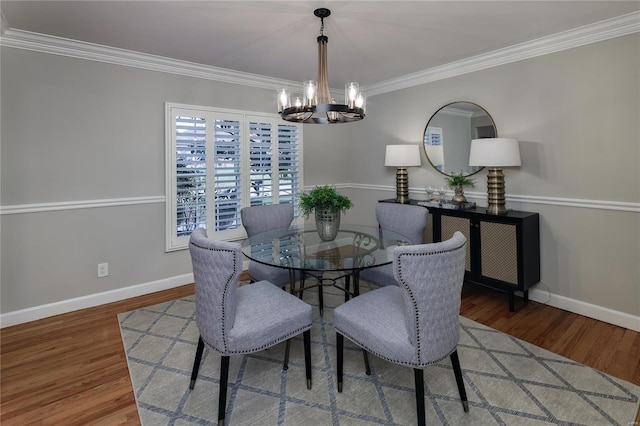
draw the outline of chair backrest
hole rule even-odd
[[[294,208],[293,204],[271,204],[269,205],[263,205],[247,207],[241,209],[241,217],[242,223],[249,237],[261,232],[273,229],[289,227],[294,218]]]
[[[394,275],[400,287],[406,290],[404,296],[407,315],[406,319],[411,341],[416,347],[418,364],[426,365],[448,356],[456,347],[459,337],[459,318],[462,288],[465,270],[466,240],[462,233],[456,231],[451,239],[438,243],[404,246],[400,246],[394,249]]]
[[[378,202],[376,208],[376,218],[382,230],[387,230],[398,233],[407,237],[410,239],[411,244],[421,244],[423,241],[423,234],[427,225],[428,215],[428,210],[423,207],[414,205],[395,203]]]
[[[208,239],[206,232],[202,227],[191,233],[189,248],[192,262],[195,286],[196,321],[200,334],[205,342],[221,353],[227,352],[227,333],[233,326],[235,315],[237,285],[242,269],[242,254],[240,244],[229,242]]]

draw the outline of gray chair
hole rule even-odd
[[[294,218],[294,208],[293,204],[272,204],[270,205],[265,205],[246,207],[241,210],[242,223],[249,237],[258,233],[273,229],[284,228],[289,227]],[[290,283],[290,270],[271,266],[256,262],[250,261],[248,271],[251,282],[266,280],[282,287]],[[323,296],[322,285],[318,284],[319,309],[322,316],[323,310]],[[301,283],[301,288],[304,289],[306,275],[300,274],[299,278],[294,276],[294,279],[300,279]],[[307,272],[306,276],[312,276],[321,282],[322,276],[311,272]],[[303,289],[298,293],[301,299],[303,295]]]
[[[423,240],[423,234],[427,225],[428,215],[428,210],[424,207],[413,205],[396,203],[378,202],[376,209],[376,217],[380,227],[380,232],[390,231],[398,233],[408,238],[408,244],[421,244]],[[365,269],[360,272],[360,280],[364,280],[377,286],[383,286],[390,285],[395,283],[392,264]]]
[[[247,207],[241,209],[241,217],[242,223],[249,237],[261,232],[279,228],[288,228],[294,219],[294,208],[293,204],[271,204],[269,205],[263,205]],[[282,287],[290,283],[290,279],[289,270],[250,261],[248,268],[248,272],[251,282],[266,280],[274,284]]]
[[[418,425],[425,425],[424,378],[422,369],[449,356],[452,366],[464,411],[468,413],[468,404],[457,351],[460,326],[459,317],[465,262],[466,238],[457,231],[451,239],[438,243],[398,247],[394,249],[393,271],[398,285],[389,285],[363,294],[336,308],[334,312],[334,326],[337,333],[337,370],[338,392],[343,389],[343,360],[344,336],[364,350],[390,362],[414,368]]]
[[[218,425],[224,425],[230,356],[257,352],[287,340],[285,353],[284,370],[288,368],[289,339],[303,332],[307,387],[311,389],[310,329],[312,322],[312,310],[311,306],[267,281],[260,281],[250,285],[238,286],[238,280],[242,270],[242,261],[243,257],[240,244],[208,239],[205,230],[201,228],[192,233],[189,246],[192,261],[195,285],[196,323],[200,334],[191,377],[190,389],[194,388],[203,354],[205,344],[221,356],[221,365],[218,408]]]

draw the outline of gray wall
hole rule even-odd
[[[421,143],[424,127],[432,114],[445,104],[455,101],[470,101],[484,107],[495,120],[499,136],[519,138],[523,167],[505,169],[507,197],[517,195],[528,202],[507,202],[507,208],[539,212],[541,216],[542,283],[535,288],[555,295],[633,315],[640,316],[640,218],[637,211],[640,194],[640,36],[635,34],[598,43],[377,96],[368,101],[368,122],[361,132],[354,133],[351,145],[352,155],[351,182],[372,185],[394,185],[394,170],[384,167],[384,145],[392,143]],[[429,184],[444,184],[444,178],[430,167],[423,152],[422,168],[409,168],[409,185],[413,189],[412,198],[427,198],[422,188]],[[476,188],[464,192],[478,195],[471,200],[486,206],[486,170],[476,174]],[[368,198],[365,187],[359,197],[361,208],[368,208],[381,194],[374,189]],[[626,203],[634,204],[635,212],[623,211]],[[616,205],[619,210],[608,210],[610,204]]]
[[[22,206],[33,212],[1,215],[1,313],[6,313],[191,273],[188,251],[165,253],[165,205],[163,201],[146,204],[139,201],[141,197],[165,197],[165,167],[164,102],[171,102],[268,112],[273,112],[276,90],[266,90],[15,49],[1,48],[1,113],[1,203],[3,208]],[[304,163],[304,172],[309,183],[348,183],[347,129],[304,128],[304,156],[315,160]],[[116,199],[115,207],[76,208],[87,202]],[[109,277],[97,279],[97,264],[109,262]],[[59,204],[70,202],[75,208],[60,211]],[[50,212],[50,203],[56,204]]]
[[[499,135],[521,140],[523,167],[506,171],[507,193],[530,197],[527,202],[510,202],[508,207],[541,213],[542,281],[552,294],[632,315],[640,315],[640,234],[638,213],[589,207],[581,201],[578,208],[555,203],[570,199],[639,203],[640,199],[639,60],[640,38],[637,34],[368,98],[368,117],[363,122],[334,126],[304,126],[305,185],[338,183],[356,204],[344,221],[375,224],[373,207],[377,199],[392,197],[396,171],[384,166],[384,145],[398,143],[420,143],[428,118],[443,105],[458,99],[482,105],[495,119]],[[6,214],[1,215],[1,314],[189,274],[191,267],[187,251],[164,253],[165,205],[156,198],[164,196],[164,101],[271,112],[275,106],[274,91],[265,90],[2,47],[1,203],[3,207],[98,200],[155,197],[153,202],[102,207]],[[427,184],[444,184],[443,177],[429,167],[423,153],[423,167],[410,169],[410,186],[415,190]],[[480,204],[486,191],[485,172],[480,172],[473,195]],[[110,276],[97,279],[97,263],[109,262]],[[424,197],[424,192],[413,192],[415,198]]]

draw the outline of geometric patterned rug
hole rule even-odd
[[[469,403],[469,413],[465,413],[460,402],[453,372],[448,358],[424,370],[426,415],[427,424],[458,425],[632,425],[639,407],[640,387],[567,359],[498,331],[461,317],[461,334],[458,350]],[[323,318],[314,307],[314,323],[311,331],[313,388],[307,391],[305,382],[302,338],[292,341],[289,369],[282,371],[284,343],[252,355],[230,357],[226,423],[232,425],[410,425],[416,423],[413,370],[370,356],[371,376],[365,375],[362,352],[345,339],[343,393],[337,393],[335,375],[335,332],[332,325],[333,308],[343,302],[343,295],[337,289],[325,288]],[[200,425],[216,423],[220,357],[206,348],[194,390],[188,388],[198,336],[194,316],[195,304],[192,296],[118,315],[125,350],[139,414],[143,425]],[[313,289],[304,293],[305,301],[315,305],[317,292]]]

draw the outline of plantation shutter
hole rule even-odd
[[[240,213],[242,196],[241,179],[241,156],[242,152],[241,141],[241,122],[238,120],[216,119],[214,126],[214,179],[215,201],[215,219],[212,225],[216,231],[236,229],[240,226]]]
[[[188,235],[198,227],[206,225],[206,190],[207,186],[206,171],[206,119],[201,117],[176,116],[175,121],[175,149],[176,161],[175,186],[176,200],[175,235],[179,237]]]
[[[225,240],[239,240],[246,236],[241,220],[240,210],[245,206],[278,203],[297,203],[298,192],[302,186],[301,153],[302,126],[298,124],[283,124],[276,114],[250,115],[246,112],[167,103],[165,107],[167,158],[166,172],[167,178],[167,251],[187,248],[191,232],[200,227],[205,227],[210,238]]]
[[[253,206],[273,203],[273,171],[272,128],[271,123],[257,122],[252,121],[249,125],[250,173],[250,204]]]
[[[299,126],[278,124],[278,169],[279,191],[279,203],[293,203],[296,216],[298,211],[298,196],[300,188],[300,178],[299,133]]]

